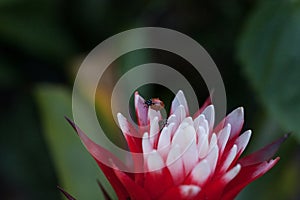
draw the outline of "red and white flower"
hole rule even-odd
[[[68,120],[75,129],[88,150],[94,158],[112,185],[119,199],[141,199],[145,200],[156,199],[181,199],[214,200],[218,199],[227,200],[234,199],[244,187],[270,170],[278,162],[279,157],[272,159],[281,143],[285,140],[286,136],[245,157],[240,158],[248,143],[252,133],[248,130],[240,134],[244,121],[244,112],[242,107],[236,109],[227,116],[216,127],[214,123],[215,115],[214,107],[208,99],[193,117],[190,116],[187,102],[182,91],[179,91],[171,105],[171,113],[162,129],[159,123],[162,118],[160,111],[154,110],[144,104],[145,100],[136,92],[135,97],[135,106],[139,129],[135,129],[122,114],[118,114],[119,125],[127,141],[130,151],[136,153],[143,153],[143,161],[144,173],[130,173],[121,171],[118,167],[119,161],[110,153],[89,139],[73,122]],[[110,159],[116,165],[112,168],[102,163],[103,159]],[[135,162],[136,166],[142,162]],[[111,198],[106,194],[107,199]]]

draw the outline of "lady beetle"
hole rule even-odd
[[[150,99],[145,101],[144,103],[145,107],[149,107],[154,110],[158,111],[164,108],[164,103],[158,98],[152,98]]]

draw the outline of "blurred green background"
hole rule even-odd
[[[242,105],[245,109],[246,123],[244,129],[253,129],[253,137],[246,152],[250,152],[290,131],[292,135],[282,146],[278,154],[281,158],[280,163],[264,176],[250,185],[239,195],[238,199],[300,199],[299,181],[300,175],[300,83],[300,0],[276,0],[186,1],[172,1],[148,0],[132,1],[87,0],[0,0],[0,82],[1,94],[0,103],[1,118],[0,125],[0,199],[10,200],[55,199],[63,199],[55,185],[60,185],[79,199],[101,199],[102,195],[95,180],[100,180],[111,195],[115,197],[108,183],[71,128],[64,119],[65,115],[71,117],[71,91],[76,71],[85,56],[97,45],[108,37],[125,30],[143,26],[158,26],[174,29],[188,35],[198,41],[209,53],[219,68],[225,84],[228,99],[228,111]],[[135,65],[151,61],[159,62],[173,66],[190,80],[201,102],[209,95],[200,76],[190,77],[191,70],[183,60],[167,52],[144,50],[131,53],[119,59],[110,67],[100,85],[96,98],[96,106],[102,123],[111,134],[108,136],[122,147],[121,133],[112,120],[111,114],[107,107],[113,86],[120,76]],[[158,96],[166,102],[170,102],[172,96],[166,88],[155,86],[144,86],[140,91],[147,98]]]

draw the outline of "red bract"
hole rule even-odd
[[[279,157],[272,159],[281,143],[285,140],[286,136],[247,156],[240,158],[248,143],[251,136],[250,130],[240,134],[244,121],[243,107],[238,108],[232,112],[214,128],[214,108],[209,99],[192,118],[189,114],[189,110],[183,92],[179,91],[172,103],[170,116],[162,129],[158,123],[163,120],[160,111],[154,110],[149,107],[145,106],[145,100],[135,92],[135,105],[139,128],[135,129],[122,114],[118,113],[118,120],[131,152],[143,154],[143,161],[144,173],[131,173],[120,171],[122,163],[115,156],[89,139],[73,122],[69,121],[112,185],[119,199],[141,199],[145,200],[156,199],[193,199],[214,200],[218,199],[227,200],[234,199],[244,187],[270,170],[278,162]],[[107,160],[115,166],[111,167],[104,164]],[[134,162],[135,166],[142,162]]]

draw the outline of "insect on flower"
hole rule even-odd
[[[135,200],[167,200],[171,199],[182,200],[232,200],[250,183],[263,175],[272,168],[279,161],[279,157],[273,158],[281,143],[286,140],[288,134],[268,145],[248,155],[241,157],[253,133],[249,130],[241,133],[244,122],[244,109],[240,107],[231,112],[219,123],[215,125],[215,111],[214,106],[209,98],[195,115],[190,115],[188,105],[183,92],[179,91],[176,95],[171,105],[170,114],[167,119],[163,119],[160,111],[165,105],[156,97],[146,101],[136,91],[135,96],[135,102],[136,114],[139,124],[136,130],[121,113],[117,114],[119,124],[133,157],[134,173],[121,170],[127,169],[127,165],[121,161],[104,148],[95,143],[69,119],[68,120],[75,130],[110,182],[120,200],[130,199]],[[75,199],[65,191],[61,190],[69,200]],[[108,200],[112,200],[100,184],[101,189]],[[104,164],[108,160],[113,164],[112,168]],[[135,157],[136,153],[142,154],[141,160]]]
[[[163,101],[162,101],[158,98],[152,98],[150,99],[149,99],[144,102],[144,106],[147,107],[149,107],[154,110],[158,111],[164,108],[164,104]]]

